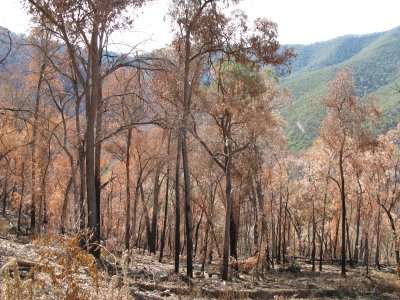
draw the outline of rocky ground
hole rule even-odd
[[[218,278],[218,265],[207,266],[205,276],[200,276],[199,265],[195,266],[195,277],[189,286],[183,270],[179,275],[173,273],[173,261],[167,258],[162,263],[158,263],[158,256],[140,253],[136,249],[128,256],[120,258],[109,255],[103,262],[96,262],[74,245],[73,238],[48,238],[34,241],[28,236],[16,236],[14,215],[0,216],[0,299],[155,299],[324,299],[400,299],[400,280],[398,280],[393,268],[386,268],[381,271],[370,269],[370,273],[367,277],[364,267],[349,269],[347,278],[341,278],[339,266],[324,266],[324,272],[311,272],[311,266],[306,263],[297,263],[296,268],[278,267],[266,274],[263,279],[257,279],[251,274],[240,274],[229,283]]]

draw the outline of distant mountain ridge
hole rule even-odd
[[[389,31],[356,36],[352,35],[344,36],[330,40],[309,45],[289,45],[296,49],[297,57],[293,62],[292,73],[288,76],[281,79],[281,85],[293,92],[294,102],[291,107],[284,108],[281,112],[283,117],[287,122],[287,133],[290,149],[295,150],[303,150],[309,147],[318,134],[319,127],[324,114],[324,110],[321,105],[321,98],[325,95],[328,82],[333,79],[336,73],[345,67],[350,67],[354,72],[358,94],[362,97],[369,93],[378,96],[378,103],[382,108],[383,115],[377,133],[385,132],[396,125],[400,120],[400,111],[399,106],[400,94],[393,89],[396,83],[400,81],[400,26]]]

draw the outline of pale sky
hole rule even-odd
[[[400,0],[394,0],[270,0],[243,0],[238,7],[246,12],[251,19],[258,17],[267,17],[278,24],[279,40],[282,44],[308,44],[329,39],[348,34],[361,34],[384,31],[400,26]],[[136,22],[134,32],[126,33],[114,37],[115,42],[123,41],[128,44],[133,44],[146,40],[140,48],[149,49],[163,46],[168,44],[171,36],[168,21],[164,21],[164,17],[167,11],[169,0],[157,0],[152,4],[147,6],[139,16]],[[0,0],[1,5],[0,16],[0,25],[18,33],[26,33],[29,29],[29,16],[22,8],[19,0]]]

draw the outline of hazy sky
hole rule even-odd
[[[400,25],[400,0],[276,0],[272,1],[266,0],[243,0],[239,7],[245,11],[250,18],[266,17],[278,23],[279,39],[282,44],[292,43],[307,44],[328,39],[347,34],[362,34],[388,30]],[[168,21],[163,20],[168,7],[169,0],[158,0],[148,6],[139,16],[136,22],[135,31],[114,37],[115,42],[123,41],[130,44],[144,40],[148,41],[140,48],[151,48],[163,46],[169,42],[170,35]],[[19,0],[0,0],[2,7],[0,11],[0,25],[19,33],[23,33],[29,31],[29,16],[22,8]]]

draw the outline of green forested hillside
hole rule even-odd
[[[290,75],[281,79],[282,85],[292,91],[294,98],[293,105],[282,110],[282,114],[287,121],[289,146],[294,150],[301,150],[310,146],[318,132],[321,121],[325,112],[321,106],[321,99],[325,94],[327,84],[337,72],[345,67],[351,67],[355,74],[358,95],[375,94],[378,98],[378,102],[382,108],[383,115],[379,127],[379,132],[385,132],[399,121],[400,111],[397,104],[400,100],[400,95],[393,88],[400,79],[400,26],[390,31],[359,36],[346,36],[323,42],[310,45],[293,45],[296,49],[298,56],[293,63],[293,69]]]

